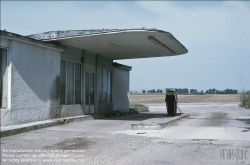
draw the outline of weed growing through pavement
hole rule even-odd
[[[130,109],[129,107],[130,111],[144,112],[147,112],[148,111],[148,107],[142,104],[130,104]]]
[[[246,108],[250,108],[250,91],[246,91],[244,89],[240,97],[241,104],[239,105]]]

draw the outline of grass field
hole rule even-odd
[[[178,95],[178,102],[181,103],[190,103],[209,102],[240,102],[240,94],[208,94],[204,95]],[[130,94],[129,97],[130,103],[133,104],[159,103],[165,103],[165,94]]]

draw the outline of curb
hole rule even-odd
[[[190,116],[190,114],[185,114],[181,116],[172,120],[168,121],[164,123],[154,123],[148,124],[144,123],[136,124],[131,124],[131,129],[134,130],[159,130],[163,129],[172,124],[182,119]]]
[[[34,130],[45,128],[58,125],[66,124],[74,122],[82,121],[87,120],[93,120],[93,117],[89,115],[85,115],[83,116],[78,116],[70,117],[55,119],[47,120],[43,121],[39,121],[35,122],[22,124],[18,125],[3,127],[1,127],[1,138],[4,137],[13,135]]]
[[[82,121],[87,120],[101,119],[104,118],[116,116],[120,116],[127,115],[136,114],[136,112],[128,111],[115,111],[105,114],[101,114],[87,115],[77,116],[62,118],[47,120],[34,122],[11,126],[3,127],[1,127],[1,131],[0,138],[14,135],[30,131],[34,130],[41,129],[49,127],[54,126],[65,124]]]

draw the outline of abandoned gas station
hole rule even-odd
[[[180,55],[189,52],[171,33],[155,29],[113,29],[109,30],[103,29],[101,30],[84,30],[62,31],[54,31],[24,36],[9,32],[1,31],[0,79],[0,97],[1,119],[1,127],[9,126],[51,119],[92,114],[105,114],[114,111],[129,111],[129,74],[131,67],[114,62],[113,60],[156,57],[171,56]]]

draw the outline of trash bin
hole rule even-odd
[[[177,89],[168,89],[166,93],[166,95],[165,99],[166,105],[168,116],[174,116],[176,115],[177,107],[178,100],[177,95]]]

